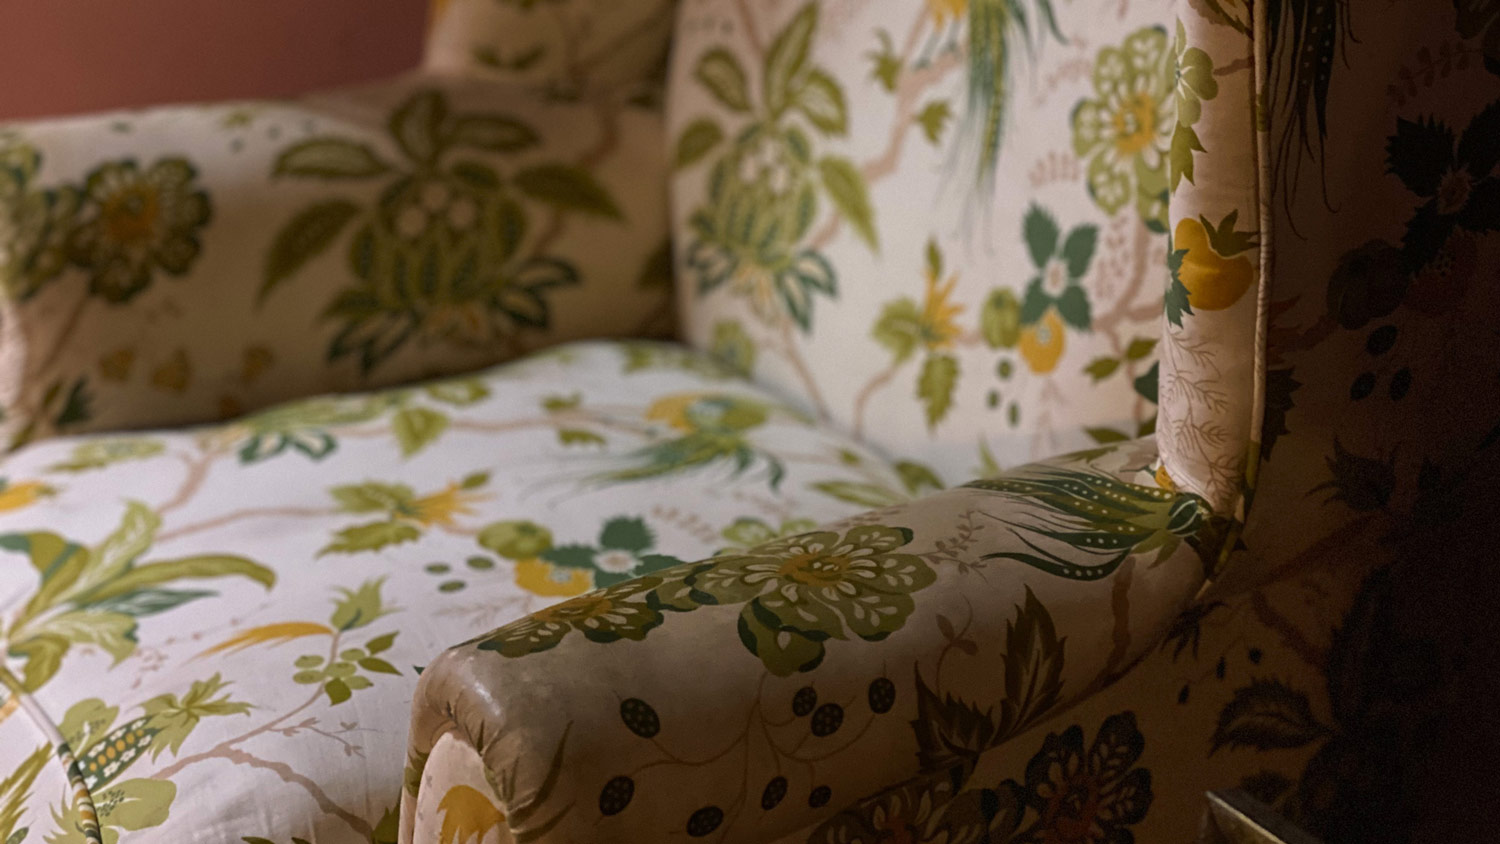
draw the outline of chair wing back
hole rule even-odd
[[[1256,307],[1255,182],[1249,42],[1231,29],[1225,57],[1191,46],[1172,2],[1062,3],[1055,0],[934,0],[878,3],[703,0],[681,10],[669,83],[668,120],[675,164],[672,194],[679,295],[688,338],[802,399],[808,408],[898,455],[917,458],[952,482],[993,467],[1148,434],[1159,425],[1158,396],[1180,400],[1162,385],[1171,359],[1160,342],[1187,311],[1214,311],[1217,333],[1232,323],[1237,343],[1253,344]],[[1159,416],[1228,419],[1207,453],[1169,466],[1169,474],[1228,509],[1236,492],[1252,416],[1252,368],[1217,361],[1220,401]],[[1217,244],[1232,270],[1197,262],[1217,277],[1188,287],[1163,314],[1182,249],[1195,256]],[[1221,126],[1223,177],[1205,172],[1194,125]]]

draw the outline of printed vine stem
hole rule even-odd
[[[1320,673],[1326,673],[1328,652],[1313,644],[1298,628],[1273,607],[1261,590],[1255,590],[1250,597],[1251,608],[1258,621],[1278,634],[1285,646],[1294,654]]]
[[[747,41],[757,58],[764,59],[765,55],[765,46],[756,28],[754,17],[750,9],[748,0],[737,0],[736,4]]]
[[[963,600],[969,615],[961,628],[957,630],[940,651],[934,670],[934,684],[940,691],[943,687],[943,671],[947,658],[956,647],[958,641],[967,641],[967,634],[974,621],[975,614],[972,605],[967,596],[962,595]]]
[[[264,759],[237,748],[237,745],[268,732],[280,732],[279,725],[315,704],[323,695],[320,686],[299,706],[239,736],[225,740],[206,751],[179,758],[172,764],[151,774],[150,779],[167,781],[188,766],[212,759],[222,759],[238,765],[260,768],[274,772],[285,782],[302,787],[324,812],[337,816],[362,837],[368,838],[373,835],[373,826],[365,819],[341,806],[328,795],[317,782],[295,771],[284,763]],[[342,632],[338,631],[332,636],[329,648],[329,661],[336,659]]]
[[[853,407],[853,416],[851,434],[856,441],[864,442],[864,420],[867,403],[873,394],[887,385],[901,368],[904,361],[893,361],[891,365],[871,378],[861,389],[856,396]]]
[[[1111,607],[1114,617],[1112,636],[1113,647],[1097,682],[1106,685],[1125,671],[1131,641],[1129,592],[1133,581],[1135,557],[1128,557],[1120,566],[1115,575],[1111,590]]]
[[[263,518],[331,517],[341,515],[341,511],[334,508],[296,507],[257,507],[234,511],[217,517],[189,524],[170,530],[159,533],[155,538],[155,545],[196,533],[217,528],[238,521]]]
[[[729,755],[737,749],[742,749],[744,761],[739,789],[723,827],[727,832],[738,819],[745,806],[749,780],[750,742],[752,731],[758,727],[766,748],[771,751],[776,770],[779,774],[783,760],[798,763],[808,771],[810,779],[816,779],[817,764],[844,752],[859,741],[874,723],[876,716],[872,711],[860,729],[849,739],[819,754],[805,755],[798,753],[812,736],[810,730],[790,749],[782,746],[771,733],[771,729],[787,728],[800,720],[796,716],[780,721],[765,717],[762,710],[766,683],[771,675],[767,671],[761,675],[753,702],[746,716],[743,729],[720,750],[698,760],[691,760],[680,757],[664,746],[659,738],[653,736],[649,741],[663,757],[638,766],[626,775],[634,779],[641,773],[654,768],[674,765],[696,768],[711,764]],[[846,710],[855,703],[852,698],[839,702]]]
[[[906,40],[900,60],[902,68],[896,91],[896,111],[885,151],[860,165],[860,172],[867,184],[872,184],[885,178],[896,171],[906,139],[916,127],[915,117],[920,97],[931,87],[963,64],[966,55],[960,50],[952,50],[944,53],[925,66],[914,70],[907,69],[930,15],[922,6]],[[809,245],[815,249],[822,249],[835,237],[841,228],[842,216],[834,213],[809,240]]]
[[[592,52],[577,59],[569,70],[579,82],[585,81],[593,70],[619,53],[638,40],[649,37],[659,28],[665,24],[669,25],[675,13],[675,5],[671,3],[659,4],[657,11],[611,39]],[[570,38],[566,43],[573,43]]]
[[[790,364],[798,378],[803,384],[808,398],[812,403],[820,421],[828,421],[831,415],[820,387],[803,357],[798,343],[792,332],[792,323],[782,314],[778,319],[780,345],[771,347]]]
[[[198,456],[179,452],[175,455],[185,466],[187,471],[179,488],[173,497],[156,509],[157,516],[162,516],[183,506],[196,496],[205,481],[212,464],[225,453],[221,447],[208,446]]]

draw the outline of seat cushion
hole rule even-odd
[[[6,650],[0,706],[0,841],[82,841],[92,813],[106,841],[393,841],[410,702],[419,671],[440,650],[563,597],[909,497],[937,481],[918,465],[892,463],[825,429],[718,365],[677,345],[593,342],[566,346],[473,376],[387,392],[303,401],[220,426],[166,432],[66,438],[34,444],[0,463],[0,636]]]

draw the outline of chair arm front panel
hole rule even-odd
[[[719,841],[767,841],[825,819],[857,800],[920,775],[949,775],[960,783],[981,755],[1113,680],[1152,644],[1202,583],[1220,526],[1201,497],[1160,488],[1145,469],[1157,455],[1146,439],[1074,454],[750,549],[681,566],[558,604],[449,650],[426,667],[417,693],[403,805],[403,842],[413,842],[416,830],[457,829],[458,817],[504,818],[501,840],[655,842],[676,835],[717,835]],[[472,775],[477,754],[489,787]],[[489,814],[469,806],[483,796]]]

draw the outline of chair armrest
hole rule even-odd
[[[483,366],[544,345],[583,337],[632,335],[656,328],[671,307],[666,275],[665,157],[659,109],[603,95],[561,100],[522,86],[454,76],[412,74],[382,83],[285,101],[173,107],[0,126],[0,444],[11,447],[48,434],[206,421],[310,393],[367,388]]]
[[[926,772],[949,771],[958,782],[981,754],[1110,682],[1156,641],[1201,585],[1220,529],[1201,498],[1157,487],[1153,479],[1154,443],[1144,440],[1066,456],[738,553],[688,564],[561,603],[446,651],[425,668],[416,696],[402,813],[403,842],[427,842],[465,817],[505,818],[501,840],[651,842],[712,832],[723,841],[767,841],[824,819],[856,800]],[[489,802],[488,815],[472,806],[481,793]]]

